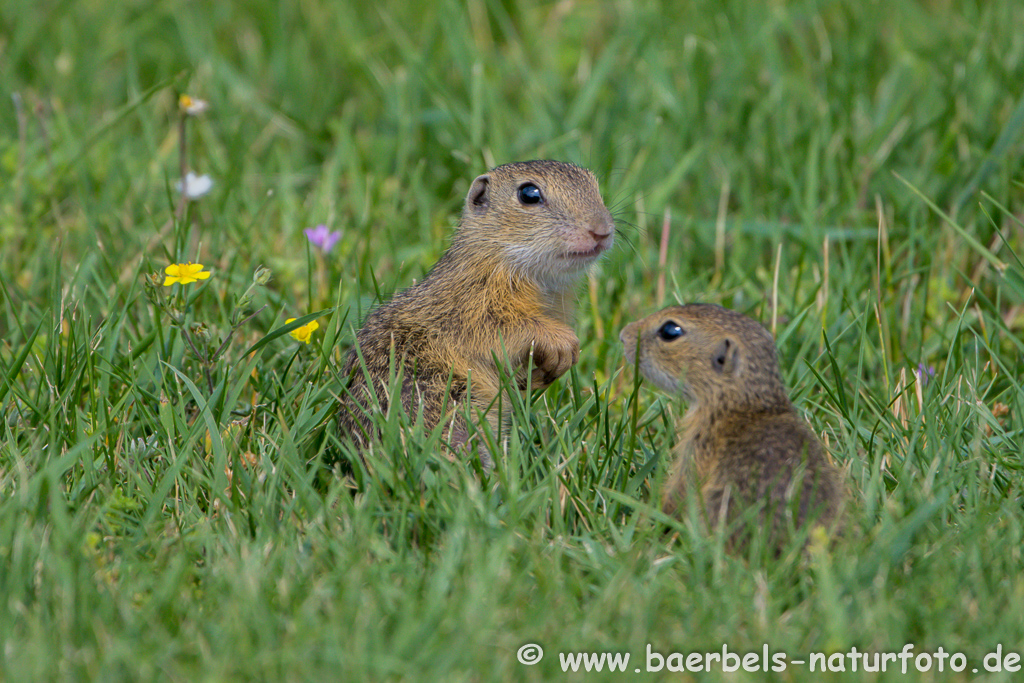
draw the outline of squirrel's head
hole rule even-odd
[[[690,304],[669,307],[628,325],[619,333],[629,364],[637,364],[642,375],[664,391],[683,397],[696,406],[710,402],[725,401],[730,407],[752,408],[764,405],[789,404],[780,374],[775,344],[767,330],[751,318],[714,304]]]
[[[614,237],[614,223],[601,198],[596,177],[589,171],[569,163],[545,160],[512,163],[500,166],[474,179],[468,193],[456,241],[467,247],[498,255],[516,271],[544,285],[558,288],[581,271],[612,245]]]

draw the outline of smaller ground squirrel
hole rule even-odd
[[[461,220],[450,247],[422,281],[396,295],[368,315],[342,370],[348,381],[338,413],[340,431],[365,449],[377,434],[371,413],[378,408],[387,412],[391,399],[388,383],[394,369],[404,373],[398,400],[413,420],[420,413],[428,430],[444,423],[446,440],[457,452],[469,438],[462,409],[466,401],[484,413],[497,434],[497,418],[492,407],[501,390],[499,362],[522,389],[546,387],[578,361],[579,341],[571,326],[574,283],[583,270],[614,243],[614,224],[592,172],[571,164],[553,161],[529,161],[502,165],[474,179],[467,196]],[[491,467],[490,455],[480,450],[484,467]],[[533,372],[526,377],[532,359]]]
[[[780,374],[774,340],[764,327],[747,317],[711,303],[669,307],[625,327],[620,334],[628,362],[637,364],[642,375],[666,392],[682,396],[690,405],[681,422],[681,440],[676,449],[676,461],[663,492],[662,508],[668,515],[685,515],[686,495],[697,490],[711,529],[723,522],[731,525],[755,504],[758,508],[755,524],[730,526],[730,546],[741,547],[763,526],[767,531],[766,546],[778,553],[786,544],[790,530],[812,520],[829,530],[840,519],[844,487],[839,470],[830,462],[819,440],[797,413],[788,396]]]

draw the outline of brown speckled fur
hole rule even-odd
[[[676,461],[663,491],[663,509],[667,514],[684,515],[687,496],[697,491],[711,529],[723,522],[731,524],[752,505],[759,505],[758,523],[765,527],[767,545],[778,552],[787,540],[789,526],[800,527],[810,518],[827,529],[835,528],[841,517],[844,489],[841,473],[829,460],[824,448],[791,403],[780,375],[775,345],[769,332],[752,319],[716,305],[693,304],[669,307],[625,327],[620,335],[629,362],[634,363],[639,348],[639,367],[644,376],[667,392],[685,396],[690,408],[681,421],[681,438],[676,450]],[[663,339],[657,332],[670,320],[685,332],[674,340]],[[732,546],[741,546],[758,529],[737,527],[731,537]]]
[[[468,394],[472,407],[487,412],[500,390],[499,370],[493,359],[498,356],[523,389],[527,384],[526,369],[532,348],[534,369],[529,384],[542,389],[566,372],[578,359],[579,342],[571,326],[575,282],[580,272],[613,242],[614,225],[601,199],[596,180],[589,171],[564,162],[533,161],[502,165],[473,181],[452,245],[422,281],[401,292],[371,313],[355,338],[372,382],[369,386],[354,347],[348,355],[343,373],[351,379],[338,413],[340,430],[365,449],[375,438],[375,427],[367,412],[374,403],[371,392],[384,412],[392,401],[387,391],[391,355],[403,373],[401,405],[413,419],[421,411],[427,428],[446,423],[445,437],[457,454],[465,445],[469,434],[461,410]],[[541,205],[523,205],[517,193],[526,182],[536,184],[545,197]],[[498,426],[492,410],[487,416],[494,429]],[[483,452],[484,466],[490,466],[489,455]]]

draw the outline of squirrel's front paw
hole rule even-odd
[[[579,340],[573,332],[568,329],[554,336],[540,337],[534,340],[529,353],[532,358],[531,388],[543,388],[548,386],[556,379],[567,372],[579,360]],[[529,356],[525,362],[530,362]]]

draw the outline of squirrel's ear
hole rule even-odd
[[[739,350],[736,344],[730,338],[725,338],[716,346],[711,359],[713,369],[717,372],[727,374],[732,374],[737,370],[739,357]]]
[[[490,178],[488,174],[484,174],[477,177],[473,182],[467,196],[467,206],[477,210],[486,209],[489,204],[489,188]]]

